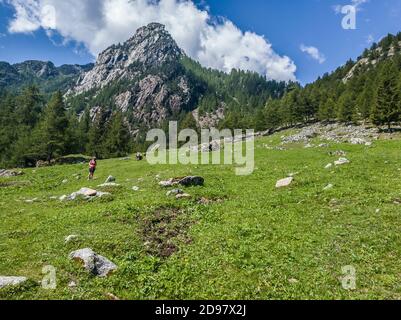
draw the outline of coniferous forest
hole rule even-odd
[[[198,92],[190,110],[177,115],[157,125],[164,128],[169,120],[179,120],[182,127],[198,128],[191,111],[197,108],[200,113],[212,112],[223,105],[226,117],[219,124],[219,128],[252,128],[258,131],[292,126],[313,121],[355,123],[363,121],[390,130],[401,121],[401,32],[395,36],[389,35],[368,49],[355,61],[350,60],[344,65],[330,74],[325,74],[314,82],[303,87],[298,83],[289,83],[269,81],[256,73],[234,70],[229,74],[204,68],[189,58],[185,58],[169,72],[183,72],[196,83]],[[90,109],[85,103],[85,98],[69,100],[61,90],[50,94],[36,83],[25,83],[19,87],[10,89],[3,86],[0,92],[0,167],[34,166],[38,160],[49,161],[65,155],[76,154],[95,155],[100,158],[122,157],[136,150],[144,150],[144,129],[134,138],[132,133],[133,129],[129,119],[109,101],[106,94],[97,113],[92,114]]]

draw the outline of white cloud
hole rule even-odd
[[[303,43],[300,47],[300,50],[305,53],[306,53],[315,60],[322,64],[326,61],[326,57],[319,51],[319,49],[313,46],[305,46]]]
[[[362,5],[369,2],[369,0],[351,0],[351,3],[348,5],[354,6],[356,11],[361,11],[362,9]],[[343,9],[344,5],[334,5],[332,7],[336,14],[340,14],[342,11],[342,7]]]
[[[295,79],[296,66],[288,56],[280,56],[274,51],[270,42],[262,36],[249,32],[243,32],[230,21],[222,18],[219,23],[204,9],[200,9],[190,0],[78,0],[7,0],[15,9],[15,15],[9,26],[9,31],[13,33],[27,33],[35,31],[41,28],[58,31],[67,41],[74,40],[85,45],[90,52],[95,55],[114,43],[123,42],[132,36],[138,28],[151,22],[158,22],[163,23],[179,45],[188,55],[197,60],[205,66],[219,69],[228,72],[233,68],[255,71],[266,76],[270,79],[289,81]],[[49,5],[54,8],[54,20],[50,14]]]

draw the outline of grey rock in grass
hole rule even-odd
[[[101,277],[106,277],[112,274],[116,269],[117,271],[117,266],[112,262],[103,256],[99,255],[89,248],[78,250],[70,253],[69,258],[73,260],[78,262],[83,263],[85,269],[89,272],[96,276]]]
[[[330,163],[326,165],[325,168],[325,169],[329,169],[333,167],[333,165],[334,164]]]
[[[113,176],[109,176],[106,180],[105,183],[111,183],[116,181],[116,180]]]
[[[0,169],[0,177],[4,177],[8,178],[9,177],[13,177],[20,176],[24,174],[22,171],[8,170],[4,169]]]
[[[292,183],[294,178],[292,177],[287,177],[289,178],[282,179],[278,181],[277,180],[276,187],[277,188],[281,188],[290,186]]]
[[[356,137],[350,139],[350,143],[354,145],[364,145],[369,141],[364,140],[366,139],[358,138],[354,138]]]
[[[28,279],[25,277],[7,276],[0,276],[0,289],[3,288],[11,286],[16,286],[21,284],[27,281]]]
[[[118,187],[121,185],[113,182],[107,182],[109,183],[105,183],[98,186],[99,187]]]
[[[76,241],[80,238],[79,237],[78,235],[70,235],[65,238],[65,242],[66,244],[72,242]]]
[[[326,191],[331,189],[335,186],[333,184],[329,184],[322,190]]]
[[[350,161],[346,158],[340,158],[339,160],[334,162],[335,165],[338,166],[344,165],[350,163]]]
[[[197,176],[186,176],[188,177],[180,178],[173,178],[166,181],[162,181],[158,184],[163,187],[169,187],[173,186],[180,185],[187,187],[194,186],[203,186],[205,181],[203,177]]]
[[[166,195],[167,196],[182,194],[184,193],[183,190],[179,189],[173,189],[175,190],[168,191]]]
[[[189,176],[182,179],[178,182],[179,184],[186,187],[193,186],[203,186],[205,181],[203,177],[197,176]]]

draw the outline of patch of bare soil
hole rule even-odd
[[[140,224],[140,232],[146,251],[148,254],[162,258],[167,258],[169,257],[179,250],[179,244],[189,244],[193,241],[188,234],[188,231],[190,227],[194,222],[188,215],[184,209],[164,207],[160,207],[143,219]]]

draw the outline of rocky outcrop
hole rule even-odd
[[[116,269],[117,271],[117,266],[112,262],[103,256],[99,255],[89,248],[78,250],[70,253],[69,258],[75,261],[82,263],[85,269],[89,272],[96,276],[101,277],[106,277],[112,274]]]
[[[81,76],[74,87],[68,91],[67,96],[75,96],[93,91],[89,98],[97,96],[109,87],[117,87],[120,89],[112,90],[106,94],[107,98],[133,122],[147,125],[159,123],[174,114],[178,114],[187,109],[192,97],[192,87],[188,78],[182,70],[176,68],[184,54],[162,24],[152,23],[147,26],[138,29],[135,35],[124,43],[111,46],[100,54],[94,68]],[[97,108],[101,106],[92,106],[91,113],[92,120]],[[111,106],[105,104],[106,109]]]

